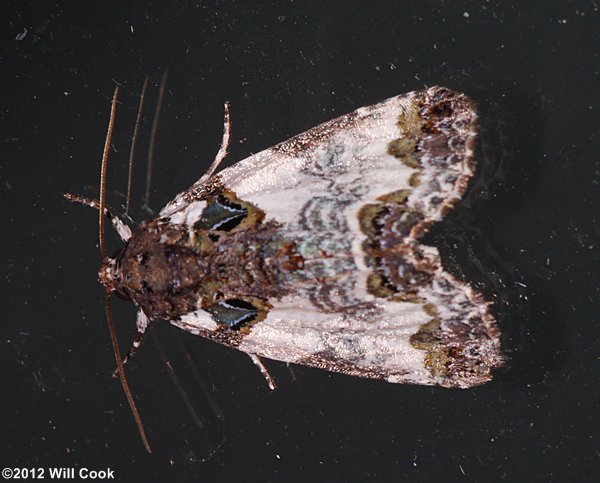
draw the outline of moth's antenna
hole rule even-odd
[[[147,451],[151,454],[151,449],[148,442],[141,419],[126,379],[121,355],[111,310],[110,299],[111,289],[105,286],[105,306],[110,334],[120,379],[127,399],[133,414],[140,436]],[[114,123],[119,87],[116,86],[112,100],[110,117],[106,139],[103,153],[101,171],[99,211],[99,242],[102,255],[103,263],[108,261],[107,253],[104,236],[104,216],[106,201],[106,175],[108,154],[110,148]]]
[[[160,115],[160,113],[164,99],[164,95],[168,73],[168,69],[165,69],[161,78],[159,89],[159,94],[155,111],[151,133],[148,151],[147,171],[146,180],[146,187],[144,199],[144,204],[146,208],[149,208],[149,204],[151,185],[152,171],[156,140]]]
[[[131,409],[141,438],[145,448],[148,453],[152,452],[144,429],[143,424],[127,382],[117,338],[110,303],[110,289],[105,287],[105,304],[111,339],[116,360],[118,373],[127,399]]]
[[[128,215],[130,206],[132,190],[133,163],[135,154],[141,121],[144,106],[145,96],[149,79],[149,75],[146,75],[140,97],[136,120],[132,138],[129,161],[129,168],[125,214]]]
[[[107,260],[107,252],[105,243],[104,228],[104,215],[106,203],[106,176],[107,160],[111,142],[118,95],[119,91],[119,86],[116,85],[111,105],[111,110],[106,138],[103,153],[101,168],[100,190],[99,211],[99,244],[103,261],[103,262]]]

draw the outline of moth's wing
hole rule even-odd
[[[366,106],[315,127],[275,146],[251,156],[220,172],[209,182],[200,181],[178,195],[161,210],[160,216],[176,216],[176,221],[194,219],[208,194],[224,187],[233,190],[239,198],[251,201],[266,212],[267,217],[283,222],[296,220],[309,201],[329,191],[333,180],[337,190],[358,193],[361,200],[370,200],[403,189],[411,189],[408,205],[424,213],[425,221],[415,228],[414,235],[426,228],[429,221],[440,220],[443,212],[460,198],[472,174],[472,151],[476,133],[476,115],[469,98],[440,87],[433,87],[424,91],[417,91],[397,96],[371,106]],[[437,118],[439,125],[449,122],[447,137],[442,139],[433,127]],[[445,112],[452,104],[457,111]],[[425,112],[430,119],[426,121],[421,117]]]
[[[285,296],[267,300],[272,307],[265,318],[243,333],[226,333],[202,310],[190,314],[175,324],[244,351],[279,360],[303,364],[354,375],[385,379],[389,381],[467,387],[490,380],[492,369],[501,364],[499,334],[488,307],[479,294],[443,270],[436,249],[419,244],[419,236],[460,198],[472,173],[473,146],[476,130],[476,111],[467,97],[444,88],[436,87],[392,98],[334,119],[253,156],[219,173],[211,190],[227,190],[264,212],[266,221],[273,220],[294,243],[304,262],[304,282]],[[194,226],[206,204],[202,194],[206,187],[195,186],[169,204],[161,215]]]

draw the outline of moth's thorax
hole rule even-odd
[[[197,229],[184,224],[175,224],[159,219],[141,225],[129,240],[119,256],[106,262],[100,270],[100,281],[106,286],[127,296],[151,318],[173,319],[200,308],[208,309],[220,301],[230,299],[281,297],[286,293],[284,273],[298,269],[298,262],[293,243],[287,242],[274,224],[266,223],[250,228],[231,232]]]

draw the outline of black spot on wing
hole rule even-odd
[[[206,309],[211,315],[214,321],[218,324],[234,330],[238,330],[254,321],[258,314],[258,310],[250,303],[246,301],[238,299],[230,299],[228,300],[219,302],[212,305]]]
[[[247,215],[247,210],[240,205],[231,202],[222,197],[218,197],[215,202],[208,205],[203,211],[199,221],[195,224],[194,228],[198,230],[209,230],[230,231],[241,223]]]

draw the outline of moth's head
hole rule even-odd
[[[99,281],[118,296],[132,301],[151,318],[173,318],[196,308],[198,297],[191,289],[199,283],[198,264],[199,260],[196,253],[190,248],[188,230],[183,226],[174,225],[160,220],[154,220],[139,226],[127,241],[123,248],[104,261],[99,271]]]

